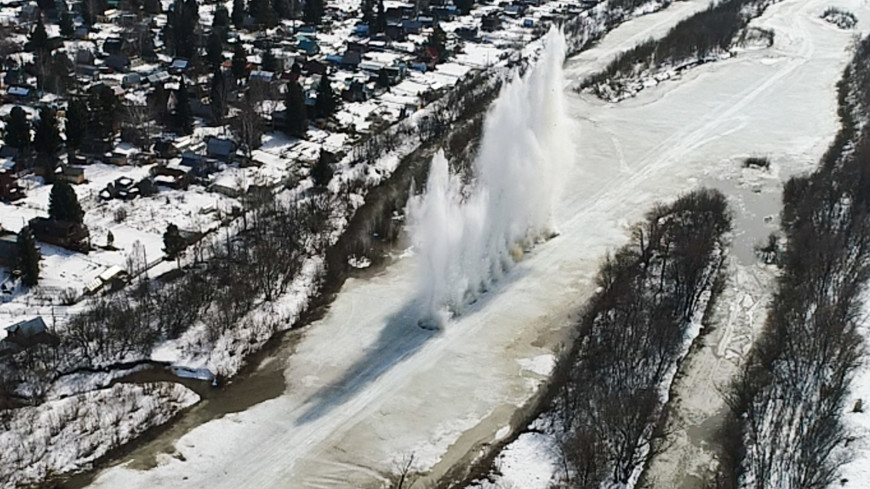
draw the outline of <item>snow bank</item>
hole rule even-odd
[[[7,417],[0,419],[5,429],[0,435],[0,481],[5,488],[42,482],[53,475],[81,470],[114,448],[131,440],[148,429],[166,422],[183,409],[197,402],[200,397],[181,385],[168,383],[138,385],[118,384],[110,388],[53,401],[34,407],[26,407],[2,413]]]

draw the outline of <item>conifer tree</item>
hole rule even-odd
[[[68,11],[64,11],[61,15],[59,26],[61,35],[65,38],[69,39],[74,35],[75,29],[74,21],[74,17],[73,13]]]
[[[304,20],[309,24],[318,25],[321,23],[324,10],[323,0],[306,0],[303,9]]]
[[[241,29],[244,25],[245,13],[245,5],[244,0],[233,0],[233,3],[231,17],[232,23],[237,29]]]
[[[174,224],[170,223],[163,235],[163,240],[164,246],[163,250],[167,257],[171,259],[178,259],[180,254],[186,247],[183,237],[180,234],[178,227]]]
[[[247,53],[241,44],[236,44],[232,60],[231,69],[232,74],[237,84],[238,84],[245,78],[247,63]]]
[[[377,0],[377,13],[375,18],[374,33],[382,33],[386,31],[386,19],[385,8],[382,0]]]
[[[22,274],[22,282],[27,286],[31,287],[37,285],[40,271],[39,262],[41,258],[41,254],[30,226],[24,226],[19,232],[17,238],[18,266]]]
[[[317,91],[317,98],[315,104],[315,111],[318,117],[328,117],[332,115],[336,109],[337,103],[327,71],[321,77]]]
[[[75,190],[66,181],[58,181],[53,184],[49,198],[49,217],[54,220],[78,223],[83,223],[84,213],[78,200]]]
[[[223,52],[223,44],[220,36],[214,29],[208,38],[206,52],[206,59],[211,66],[213,70],[218,69],[224,61]]]
[[[24,151],[30,148],[31,144],[31,129],[26,113],[20,106],[16,106],[11,109],[9,119],[6,124],[6,128],[5,143],[11,147]]]
[[[318,160],[311,171],[311,175],[313,182],[317,187],[324,188],[328,185],[332,178],[334,173],[330,163],[329,162],[329,156],[326,151],[321,150],[319,154]]]
[[[190,135],[193,131],[193,118],[191,105],[189,95],[184,77],[181,77],[179,88],[176,94],[176,104],[174,118],[174,124],[176,129],[181,133],[185,135]]]
[[[474,4],[474,0],[454,0],[455,5],[462,15],[467,15],[472,8]]]
[[[41,15],[40,15],[34,28],[31,32],[29,40],[29,47],[30,51],[35,52],[39,55],[43,55],[47,52],[49,47],[48,42],[48,36]]]
[[[294,81],[290,81],[287,86],[287,91],[285,100],[286,114],[286,124],[284,131],[288,136],[300,138],[305,137],[308,128],[307,111],[304,92],[298,82]]]
[[[278,71],[278,63],[277,59],[273,53],[269,48],[263,51],[261,62],[261,69],[265,71],[273,72],[274,73]]]
[[[210,93],[210,106],[214,122],[218,125],[222,125],[227,112],[228,90],[226,78],[222,71],[219,69],[213,73],[211,82]]]
[[[146,14],[153,15],[159,15],[162,11],[162,5],[160,0],[144,0],[143,4],[143,8]]]
[[[368,25],[369,29],[373,29],[375,20],[374,5],[374,0],[363,0],[361,5],[362,15],[362,19],[365,24]]]
[[[224,28],[229,27],[230,23],[230,15],[227,9],[224,5],[220,4],[216,9],[213,17],[212,28],[220,27]]]
[[[39,154],[48,156],[56,154],[61,148],[62,141],[59,132],[56,111],[47,107],[45,107],[40,110],[40,119],[36,127],[34,142],[35,149]]]
[[[82,101],[78,99],[72,99],[69,103],[66,113],[65,131],[66,133],[66,143],[68,147],[75,148],[79,148],[87,134],[88,118],[89,120],[87,105]]]

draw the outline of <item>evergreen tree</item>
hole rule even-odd
[[[385,8],[382,0],[377,0],[377,13],[375,18],[374,33],[382,33],[386,31],[386,27],[387,23],[386,19]],[[371,25],[370,28],[371,31]]]
[[[222,71],[219,69],[213,73],[211,82],[210,93],[210,106],[214,122],[218,125],[222,125],[227,112],[228,90],[226,79]]]
[[[34,141],[34,145],[37,152],[42,155],[49,156],[54,155],[60,151],[62,141],[59,132],[56,111],[47,107],[40,109],[40,119],[36,127]]]
[[[298,82],[291,80],[287,86],[287,91],[285,100],[286,112],[286,123],[284,131],[288,136],[300,138],[304,138],[308,129],[307,110],[304,92]]]
[[[276,73],[278,70],[278,63],[277,59],[273,53],[269,48],[263,51],[262,58],[261,69],[265,71]]]
[[[234,49],[234,52],[232,60],[231,69],[232,74],[237,84],[238,84],[246,77],[247,63],[247,53],[243,46],[237,43]]]
[[[275,11],[280,18],[288,19],[292,17],[292,8],[289,0],[272,0],[272,6]]]
[[[112,139],[115,135],[119,114],[117,109],[119,104],[116,96],[112,90],[104,86],[92,93],[90,99],[90,120],[89,127],[95,128],[97,133],[93,136],[103,139]]]
[[[256,23],[267,28],[271,28],[277,25],[279,21],[277,13],[273,7],[270,0],[249,0],[249,8],[251,16],[255,19]]]
[[[40,271],[39,262],[41,258],[41,254],[30,226],[25,226],[19,232],[17,238],[18,266],[22,274],[22,280],[25,285],[29,287],[37,285]]]
[[[198,11],[198,5],[196,0],[177,0],[174,4],[172,9],[167,13],[167,21],[163,32],[164,40],[173,55],[187,59],[191,59],[195,56],[197,49],[195,33],[198,25],[199,16]]]
[[[361,4],[362,18],[363,22],[368,25],[370,29],[374,28],[375,19],[374,6],[374,0],[363,0]]]
[[[66,132],[66,143],[69,148],[79,148],[87,135],[88,123],[89,118],[87,105],[82,101],[78,99],[74,99],[69,102],[66,114],[65,130]]]
[[[390,82],[389,75],[386,68],[381,68],[378,73],[377,84],[380,88],[386,88],[390,86]]]
[[[73,65],[70,59],[62,51],[56,51],[45,64],[43,80],[42,84],[45,90],[58,94],[65,95],[76,85],[77,81],[73,73]]]
[[[176,96],[176,104],[174,116],[174,125],[177,130],[184,135],[190,135],[193,131],[193,118],[191,105],[189,95],[184,77],[182,76]]]
[[[115,239],[113,234],[110,230],[107,233],[106,244],[107,242],[107,247],[112,247],[114,243],[114,239]]]
[[[230,16],[228,11],[226,7],[221,4],[216,9],[214,14],[212,26],[213,28],[220,27],[229,27],[230,23]]]
[[[233,4],[231,17],[232,23],[237,29],[241,29],[244,25],[245,13],[245,5],[244,0],[233,0]]]
[[[164,246],[163,250],[167,257],[171,259],[178,259],[181,252],[185,249],[186,245],[183,238],[180,234],[178,227],[174,224],[170,223],[163,235],[163,240]]]
[[[74,14],[68,11],[64,11],[61,15],[59,26],[61,35],[65,38],[71,38],[74,34],[75,30],[74,19]]]
[[[467,15],[473,7],[474,3],[474,0],[454,0],[455,5],[462,15]]]
[[[334,172],[329,161],[329,154],[321,149],[317,162],[311,171],[311,175],[314,185],[321,188],[325,188],[331,180]]]
[[[22,151],[29,149],[31,145],[31,129],[26,113],[19,105],[12,108],[9,119],[6,124],[6,130],[5,143],[10,146],[18,149]]]
[[[206,58],[213,70],[219,69],[224,60],[223,53],[223,44],[218,32],[213,30],[208,39],[206,51]]]
[[[49,203],[49,217],[54,220],[78,223],[83,223],[84,212],[81,207],[74,189],[66,181],[58,181],[53,184],[50,194]]]
[[[157,15],[162,13],[162,5],[160,0],[144,0],[143,4],[143,8],[146,14],[153,15]]]
[[[306,22],[313,25],[320,25],[324,11],[323,0],[306,0],[303,9],[303,15]]]
[[[30,51],[43,55],[49,50],[48,40],[48,36],[41,16],[39,16],[36,24],[33,30],[31,31],[29,41],[29,47]]]
[[[324,118],[332,115],[336,109],[337,103],[327,71],[321,77],[317,90],[317,96],[315,104],[315,111],[318,117]]]
[[[445,49],[446,35],[440,25],[436,24],[433,28],[428,39],[428,46],[434,50],[439,61],[442,61],[445,57]]]

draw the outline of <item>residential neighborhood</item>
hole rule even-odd
[[[169,223],[201,236],[225,224],[251,187],[277,189],[304,179],[321,150],[340,157],[355,143],[411,115],[473,71],[484,69],[539,34],[539,26],[567,7],[556,2],[542,7],[538,0],[479,4],[439,0],[411,3],[395,1],[297,2],[257,0],[218,3],[138,1],[34,2],[4,0],[0,18],[0,87],[4,139],[0,151],[0,226],[9,242],[26,225],[32,229],[41,252],[38,287],[45,305],[85,297],[88,285],[108,269],[143,261],[130,276],[159,265],[164,254],[162,236]],[[71,186],[84,214],[77,223],[58,220],[47,214],[52,186],[63,183]],[[18,286],[17,260],[7,257],[0,278],[4,290],[0,310],[16,315],[16,304],[32,294]]]

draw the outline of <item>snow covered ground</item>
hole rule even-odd
[[[25,407],[12,411],[9,420],[2,420],[3,429],[0,433],[0,480],[6,488],[42,481],[50,475],[77,470],[106,454],[108,450],[128,442],[148,429],[166,422],[183,409],[197,402],[200,396],[179,384],[169,383],[134,385],[119,384],[112,387],[45,403],[35,407]]]
[[[847,59],[851,35],[817,18],[829,2],[818,0],[789,0],[770,8],[760,22],[777,32],[775,47],[690,71],[679,81],[644,90],[638,98],[614,106],[585,95],[569,94],[569,110],[576,123],[573,142],[578,151],[577,165],[564,176],[567,185],[555,219],[562,235],[533,250],[501,283],[438,333],[416,328],[417,312],[408,307],[416,278],[414,260],[402,259],[370,279],[349,279],[326,316],[307,331],[285,364],[286,392],[281,396],[195,428],[175,443],[181,457],[161,457],[156,468],[138,472],[126,462],[100,473],[94,487],[275,487],[292,480],[294,487],[378,487],[404,454],[416,453],[416,468],[433,481],[483,445],[503,436],[516,408],[528,400],[546,378],[534,359],[557,352],[573,317],[595,286],[592,282],[602,255],[625,242],[627,226],[638,220],[653,201],[667,199],[702,182],[740,177],[740,158],[759,154],[772,156],[777,176],[813,168],[837,128],[834,86]],[[629,22],[602,41],[599,46],[568,62],[567,71],[573,81],[601,67],[617,52],[669,26],[707,2],[680,3],[660,13]],[[838,1],[859,15],[861,27],[870,14],[858,0]]]

